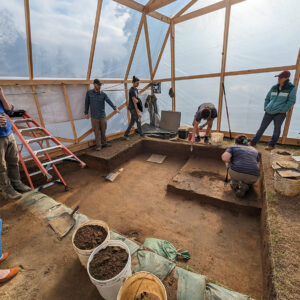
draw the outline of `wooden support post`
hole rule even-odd
[[[33,67],[32,50],[31,35],[30,16],[29,0],[24,0],[25,18],[26,29],[27,47],[28,66],[29,72],[29,77],[31,81],[33,78]]]
[[[223,45],[222,56],[221,73],[220,78],[219,97],[218,110],[217,127],[217,131],[220,131],[221,129],[222,107],[223,105],[223,89],[224,77],[226,66],[227,51],[228,39],[229,28],[230,18],[230,13],[231,9],[230,0],[226,0],[226,6],[225,21],[224,30]]]
[[[167,32],[163,43],[158,57],[157,60],[155,67],[152,74],[151,79],[153,80],[156,74],[159,64],[165,48],[167,42],[170,34],[171,29],[171,25],[170,25]]]
[[[99,25],[100,17],[101,14],[102,0],[98,0],[96,15],[95,20],[93,35],[91,47],[89,59],[89,62],[87,74],[87,80],[89,80],[90,79],[93,62],[95,49],[97,37]]]
[[[292,116],[294,106],[292,106],[288,112],[286,118],[285,124],[282,137],[282,143],[285,144],[287,139],[289,128]],[[297,60],[296,65],[296,70],[294,78],[294,84],[298,89],[299,84],[300,74],[300,48],[299,48]]]
[[[152,70],[152,63],[151,52],[149,38],[148,28],[147,19],[146,15],[144,15],[144,31],[146,43],[147,49],[148,61],[149,67],[149,71],[150,77],[151,79],[153,71]]]
[[[62,88],[65,101],[65,102],[67,109],[68,114],[72,129],[73,133],[73,138],[74,136],[75,143],[78,143],[77,135],[75,126],[71,109],[68,95],[66,87],[63,83],[62,85]]]
[[[173,91],[175,95],[172,98],[172,111],[175,111],[176,109],[176,101],[175,82],[175,27],[173,21],[171,21],[171,38],[170,42],[171,48],[171,69],[172,87]]]
[[[124,81],[127,81],[128,77],[131,67],[134,56],[139,39],[143,24],[144,18],[144,13],[141,17],[141,18],[137,32],[135,40],[133,46],[131,54],[127,68],[124,79]]]

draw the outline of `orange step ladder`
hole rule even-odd
[[[67,192],[68,186],[57,168],[55,164],[64,160],[68,160],[78,162],[81,167],[83,168],[87,165],[82,161],[47,130],[43,127],[32,117],[26,112],[22,112],[20,117],[8,117],[12,125],[14,132],[28,151],[31,157],[27,160],[33,160],[39,169],[40,170],[29,174],[20,149],[18,145],[19,158],[31,188],[35,190],[31,177],[42,173],[47,179],[47,183],[37,188],[38,191],[56,183],[63,184]],[[59,149],[63,152],[64,156],[52,160],[48,152],[53,150],[57,150]],[[48,172],[53,169],[59,179],[57,180],[53,180],[53,176]],[[37,143],[41,148],[37,150],[33,150],[31,146],[32,143]],[[52,142],[56,145],[52,146],[46,147],[43,144],[44,141]],[[32,137],[26,138],[23,134],[27,132],[31,133]],[[28,127],[19,127],[17,126],[24,123]],[[43,158],[47,160],[40,161],[41,153]],[[40,135],[37,134],[38,131]]]

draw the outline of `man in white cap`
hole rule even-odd
[[[290,75],[290,71],[284,71],[274,77],[278,77],[278,83],[272,87],[266,96],[264,106],[265,114],[262,121],[261,125],[254,138],[252,139],[250,144],[255,147],[259,141],[264,132],[272,121],[274,122],[274,129],[272,137],[270,141],[266,150],[273,150],[280,136],[281,131],[281,127],[286,117],[286,112],[295,104],[296,100],[296,94],[297,90],[295,86],[289,81]]]

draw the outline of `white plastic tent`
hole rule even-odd
[[[182,111],[182,125],[191,125],[194,113],[201,102],[213,102],[219,109],[219,117],[214,129],[228,132],[221,82],[225,84],[230,115],[232,131],[253,134],[258,128],[263,115],[263,103],[268,90],[277,81],[273,76],[282,70],[290,70],[292,74],[291,80],[298,86],[300,71],[300,20],[299,16],[300,4],[298,0],[161,0],[136,1],[130,0],[52,0],[48,1],[28,0],[0,1],[0,83],[6,94],[25,93],[7,97],[18,108],[24,108],[64,142],[68,145],[85,147],[93,137],[89,120],[83,119],[83,107],[86,90],[94,78],[99,78],[105,83],[103,87],[111,99],[122,110],[120,115],[111,114],[112,110],[107,105],[108,133],[116,136],[128,126],[128,115],[126,109],[127,93],[133,74],[143,79],[141,88],[145,88],[144,96],[150,92],[149,85],[153,82],[162,82],[162,93],[157,95],[160,109]],[[300,127],[300,96],[298,91],[298,100],[293,111],[288,114],[281,143],[296,144]],[[175,91],[175,97],[171,99],[167,93],[171,86]],[[273,132],[270,127],[266,134]],[[147,121],[147,113],[142,120]]]

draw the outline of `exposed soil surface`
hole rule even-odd
[[[81,212],[91,218],[105,221],[111,229],[127,236],[127,234],[142,243],[148,237],[153,237],[170,241],[178,249],[188,249],[192,258],[184,265],[229,288],[256,298],[261,298],[262,292],[262,273],[260,227],[260,217],[250,216],[201,203],[188,197],[167,192],[167,186],[169,182],[178,172],[187,160],[181,157],[168,156],[162,164],[154,164],[146,161],[152,153],[143,153],[121,165],[125,169],[113,183],[105,181],[104,177],[107,173],[91,167],[87,169],[79,169],[75,164],[65,172],[66,168],[60,169],[65,179],[70,187],[70,191],[66,193],[60,186],[56,185],[42,191],[70,207],[80,205]],[[224,169],[224,164],[217,165],[214,173],[223,175]],[[212,194],[217,190],[212,189]],[[220,188],[225,188],[223,184]]]
[[[178,279],[174,277],[175,270],[173,270],[163,281],[163,283],[166,289],[167,294],[167,298],[170,300],[176,300],[177,298],[177,297]]]
[[[95,279],[102,280],[107,280],[112,278],[116,276],[123,270],[127,263],[128,259],[128,254],[126,250],[120,247],[113,247],[109,246],[104,249],[100,250],[93,258],[94,259],[90,262],[89,269],[90,273]]]
[[[99,245],[103,243],[103,242],[106,238],[108,233],[107,232],[102,226],[96,225],[87,225],[78,229],[74,238],[74,243],[77,248],[84,250],[90,250],[95,248]]]
[[[135,300],[160,300],[160,298],[154,294],[146,292],[144,292],[142,293],[135,298]]]

